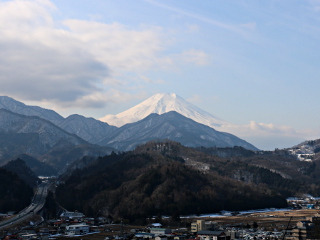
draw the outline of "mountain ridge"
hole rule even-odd
[[[173,111],[159,115],[156,112],[151,114],[145,118],[135,123],[129,123],[112,132],[109,136],[101,140],[98,144],[126,151],[131,150],[138,145],[154,139],[168,139],[177,141],[186,146],[193,147],[205,146],[206,147],[226,147],[241,146],[253,150],[259,150],[251,144],[231,134],[227,133],[219,132],[212,128],[203,124],[201,124],[174,111]]]
[[[0,131],[2,132],[6,132],[15,131],[18,133],[27,133],[35,130],[42,134],[44,133],[44,129],[39,127],[43,127],[48,126],[46,127],[50,129],[52,128],[56,128],[58,129],[59,127],[50,121],[37,116],[33,116],[24,115],[12,112],[12,111],[4,109],[0,109]],[[71,136],[73,137],[75,142],[79,143],[86,143],[86,141],[82,139],[78,136],[74,134],[70,133],[65,130],[60,128],[61,132],[66,135]],[[53,136],[57,137],[54,133]]]
[[[36,106],[30,106],[16,100],[12,98],[5,96],[0,96],[0,109],[4,109],[19,114],[27,116],[36,116],[48,121],[52,123],[70,133],[74,134],[88,142],[94,144],[100,140],[103,136],[103,134],[107,134],[113,131],[116,127],[110,125],[104,122],[102,122],[93,118],[89,118],[76,114],[71,115],[66,118],[63,117],[56,112],[52,110],[43,108]]]
[[[102,122],[93,118],[89,118],[76,114],[74,114],[69,116],[63,120],[59,123],[59,127],[60,127],[67,131],[71,133],[73,133],[89,142],[94,144],[96,143],[101,139],[112,132],[118,128],[114,126],[112,126],[104,122]]]
[[[56,112],[52,110],[43,108],[36,106],[30,106],[16,100],[7,96],[0,96],[0,109],[5,109],[22,115],[31,116],[37,116],[50,121],[56,124],[62,121],[63,117]]]
[[[197,127],[202,128],[209,125],[221,126],[225,122],[202,110],[173,93],[169,94],[157,94],[146,100],[142,103],[133,108],[128,110],[132,115],[137,117],[138,119],[145,115],[145,117],[137,122],[131,124],[140,125],[135,131],[135,136],[130,136],[129,132],[125,130],[123,125],[120,131],[119,128],[93,118],[89,118],[76,114],[71,115],[65,118],[51,110],[26,105],[8,97],[0,97],[0,107],[6,107],[3,109],[12,109],[16,114],[28,112],[28,116],[35,116],[48,121],[67,132],[79,137],[92,144],[97,144],[101,146],[106,146],[122,150],[131,150],[137,144],[130,142],[130,138],[136,142],[142,144],[150,140],[157,139],[170,139],[182,142],[188,146],[200,146],[201,144],[207,147],[213,146],[226,147],[231,147],[237,145],[254,150],[259,150],[249,143],[245,143],[239,140],[235,143],[227,143],[232,138],[234,141],[236,136],[225,133],[223,139],[220,133],[220,139],[223,143],[218,143],[217,133],[214,128],[208,127],[207,131],[211,132],[211,137],[202,130],[202,135],[195,135]],[[183,130],[181,124],[169,122],[168,117],[157,118],[165,121],[161,127],[159,121],[155,124],[155,114],[162,115],[168,114],[168,111],[178,113],[185,118],[184,122],[188,119],[195,122],[182,125],[187,128]],[[123,143],[114,144],[119,141],[119,133],[122,137]],[[144,119],[145,125],[144,126],[139,122]],[[177,130],[174,137],[174,129]],[[152,130],[157,133],[151,134]],[[130,126],[124,127],[128,130]],[[195,127],[195,123],[200,124]],[[137,139],[138,135],[142,139]],[[54,123],[51,119],[55,119]]]
[[[101,154],[110,154],[114,149],[91,144],[74,134],[68,132],[49,121],[36,116],[28,116],[15,113],[5,109],[0,109],[0,163],[13,158],[21,154],[27,154],[44,162],[59,171],[63,171],[67,163],[73,161],[75,156],[83,157],[85,155],[99,156]]]

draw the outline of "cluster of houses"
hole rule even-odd
[[[61,215],[59,220],[50,220],[46,222],[47,226],[45,227],[39,227],[35,228],[31,227],[20,232],[14,235],[10,234],[4,239],[57,239],[67,237],[72,237],[98,233],[101,231],[109,233],[105,240],[118,239],[138,239],[145,240],[143,239],[164,240],[225,240],[238,239],[238,235],[235,231],[229,230],[224,231],[218,228],[217,222],[198,220],[193,223],[191,231],[186,228],[173,229],[169,228],[163,228],[160,223],[155,223],[141,229],[129,228],[126,226],[125,232],[122,228],[123,225],[119,224],[103,224],[95,227],[96,220],[91,218],[86,218],[81,212],[66,212]],[[86,236],[86,239],[90,239],[90,236]]]
[[[252,229],[253,228],[226,227],[220,225],[216,222],[198,219],[191,223],[190,229],[184,228],[175,229],[167,228],[163,228],[160,223],[154,223],[142,228],[136,228],[119,224],[108,224],[105,219],[100,219],[96,227],[97,219],[87,218],[80,212],[66,212],[61,214],[59,220],[48,220],[45,227],[30,228],[19,232],[15,235],[9,235],[4,239],[59,239],[68,237],[85,236],[86,239],[90,239],[89,234],[99,234],[103,232],[100,236],[105,240],[122,239],[151,240],[218,240],[259,239],[270,239],[303,240],[320,239],[320,215],[307,218],[302,221],[298,222],[294,228],[277,232],[264,231],[258,228]]]
[[[54,236],[60,236],[64,235],[69,236],[83,235],[91,233],[97,231],[97,228],[94,227],[94,218],[86,218],[83,213],[77,212],[65,212],[60,215],[60,219],[56,220],[50,220],[46,222],[48,227],[37,227],[38,224],[33,224],[35,223],[30,222],[30,227],[26,227],[22,230],[17,233],[13,234],[14,233],[8,233],[5,239],[48,239]]]
[[[243,239],[267,239],[271,240],[274,239],[297,240],[311,240],[320,239],[320,214],[312,217],[307,217],[305,220],[297,222],[296,226],[291,229],[287,229],[280,231],[275,231],[273,232],[256,229],[229,228],[223,228],[219,227],[216,223],[208,221],[198,220],[191,225],[191,232],[195,233],[196,239],[201,240],[211,240],[228,239],[232,240]],[[220,229],[220,231],[213,231],[207,229]]]
[[[201,220],[197,220],[191,224],[191,230],[183,229],[174,230],[163,228],[160,226],[153,227],[149,229],[149,232],[141,232],[135,233],[135,235],[130,238],[139,239],[170,240],[221,240],[256,239],[273,240],[277,239],[294,240],[309,240],[320,239],[320,215],[309,217],[304,220],[297,223],[296,226],[291,229],[279,231],[266,231],[259,229],[254,229],[250,228],[248,229],[232,227],[225,227],[219,226],[217,222]]]
[[[227,240],[250,239],[282,239],[283,232],[273,232],[263,231],[255,229],[247,229],[231,227],[226,227],[220,226],[217,222],[201,220],[197,220],[191,223],[191,229],[182,228],[178,229],[173,229],[163,228],[159,225],[155,225],[155,224],[146,231],[146,229],[135,232],[134,235],[126,235],[125,237],[128,239],[137,239],[170,240]],[[121,237],[117,236],[113,236],[113,239],[121,239]]]
[[[221,240],[238,239],[234,237],[236,236],[231,237],[231,232],[228,231],[216,230],[218,226],[216,222],[200,220],[195,221],[197,222],[192,223],[192,228],[190,232],[187,228],[172,229],[168,228],[162,228],[161,224],[157,223],[152,225],[148,228],[141,231],[135,232],[131,238],[138,239],[143,239],[166,240]]]
[[[317,198],[307,194],[303,195],[305,196],[299,197],[293,197],[287,198],[287,200],[288,206],[294,209],[320,209],[320,198]]]

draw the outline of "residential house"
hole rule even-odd
[[[173,239],[176,240],[185,240],[186,239],[186,235],[176,235],[176,237],[175,235]]]
[[[155,237],[155,240],[167,240],[169,239],[165,236],[159,236]]]
[[[233,240],[238,239],[240,239],[240,235],[239,231],[231,230],[227,231],[225,233],[227,237],[227,239]]]
[[[151,234],[160,235],[164,235],[169,234],[171,233],[171,229],[161,228],[150,228],[150,232]]]
[[[191,223],[191,232],[194,233],[198,233],[196,232],[200,231],[215,230],[217,226],[217,224],[216,222],[200,220],[196,220],[198,221]]]
[[[153,223],[149,225],[155,228],[161,228],[162,226],[162,224],[160,223]]]
[[[72,225],[66,226],[66,234],[69,235],[81,235],[89,233],[89,225],[83,224],[78,224],[76,225]]]
[[[227,239],[226,234],[222,231],[198,231],[197,236],[198,239],[203,240],[225,240]]]

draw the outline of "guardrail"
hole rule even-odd
[[[0,222],[0,230],[1,230],[10,226],[16,223],[18,223],[27,219],[34,215],[36,213],[42,210],[43,207],[45,203],[45,200],[47,192],[47,186],[42,183],[38,187],[32,199],[32,201],[30,205],[22,210],[11,218]],[[36,202],[36,197],[39,197],[38,202],[37,204]],[[39,192],[42,187],[42,191],[40,195],[39,196]],[[26,211],[30,208],[29,212]]]

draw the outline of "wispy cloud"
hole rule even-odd
[[[173,12],[198,20],[216,27],[220,28],[236,33],[240,34],[244,34],[245,32],[242,26],[246,27],[246,25],[242,25],[232,24],[226,23],[219,21],[200,15],[190,12],[161,3],[159,1],[151,0],[144,0],[147,2],[161,8],[166,9]]]
[[[236,124],[223,125],[221,130],[226,131],[232,132],[239,135],[244,136],[266,136],[270,135],[279,134],[289,136],[302,136],[298,132],[291,127],[289,126],[281,126],[270,123],[266,124],[267,123],[259,123],[254,121],[250,121],[250,123],[245,125],[234,125]]]
[[[254,121],[250,121],[250,123],[242,125],[233,124],[229,123],[221,126],[218,130],[220,131],[229,132],[246,140],[250,142],[254,142],[257,147],[263,150],[272,150],[272,146],[277,146],[278,148],[282,148],[291,147],[307,139],[312,139],[319,138],[320,134],[320,130],[311,129],[299,130],[299,131],[290,126],[286,126],[269,123],[259,123]]]

